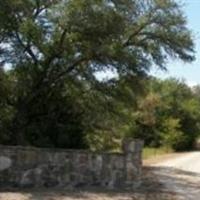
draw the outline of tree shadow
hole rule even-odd
[[[148,192],[148,188],[151,183],[153,184],[153,187],[149,189],[152,193],[154,189],[156,193],[163,194],[170,194],[178,199],[193,200],[195,200],[200,199],[200,173],[193,172],[191,171],[187,171],[176,168],[170,167],[145,167],[144,170],[145,171],[149,172],[149,174],[145,176],[143,176],[143,189]],[[153,179],[153,181],[147,179],[148,177]]]
[[[83,188],[71,189],[71,190],[51,188],[47,189],[41,189],[13,190],[5,189],[0,191],[0,196],[0,200],[6,200],[1,198],[1,194],[12,193],[14,194],[15,198],[10,199],[8,197],[7,200],[70,200],[81,200],[79,199],[87,200],[85,199],[94,200],[132,200],[175,200],[179,198],[181,199],[194,200],[200,199],[200,181],[200,173],[196,173],[169,167],[144,167],[143,172],[142,182],[141,186],[136,189],[132,190],[109,190],[97,188]],[[18,194],[22,195],[20,199],[16,198]]]
[[[60,190],[56,190],[53,189],[49,190],[45,190],[47,191],[42,190],[34,191],[23,191],[13,192],[13,195],[10,199],[8,195],[5,199],[0,196],[0,200],[52,200],[114,200],[112,199],[119,200],[175,200],[175,198],[170,195],[166,193],[159,194],[159,193],[152,192],[148,192],[134,191],[109,191],[101,190],[103,191],[95,190],[76,190],[72,191]]]

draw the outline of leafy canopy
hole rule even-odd
[[[0,23],[0,36],[1,46],[1,60],[5,62],[10,62],[14,67],[18,67],[25,63],[32,63],[36,69],[44,73],[43,81],[48,80],[51,84],[55,83],[68,73],[73,74],[82,78],[92,79],[95,72],[110,69],[115,69],[119,75],[142,73],[149,69],[152,64],[156,64],[160,67],[164,68],[166,59],[169,57],[179,58],[185,61],[190,61],[194,59],[193,54],[193,44],[190,31],[186,27],[186,20],[178,4],[172,0],[147,0],[143,1],[123,0],[67,0],[63,1],[41,0],[9,0],[5,1],[1,0]]]
[[[4,143],[43,146],[48,146],[78,148],[87,147],[85,138],[94,139],[88,132],[104,135],[114,132],[118,129],[120,120],[115,116],[124,116],[125,110],[121,102],[130,104],[135,101],[136,95],[135,89],[143,76],[146,76],[152,65],[156,65],[160,68],[165,69],[165,65],[168,58],[180,59],[186,62],[194,61],[194,47],[191,34],[186,25],[186,20],[178,3],[173,0],[64,0],[0,0],[0,66],[10,66],[12,70],[8,73],[2,73],[3,79],[9,82],[11,88],[1,86],[0,91],[6,91],[1,104],[5,106],[2,112],[6,112],[5,119],[0,119],[0,129],[8,132],[7,137],[2,136]],[[96,73],[108,70],[115,71],[118,75],[112,80],[99,81]],[[148,113],[143,113],[143,117],[148,118]],[[106,140],[101,138],[102,144]],[[9,78],[5,78],[9,73]]]

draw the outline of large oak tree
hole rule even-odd
[[[42,143],[49,143],[54,146],[75,147],[81,147],[82,133],[83,128],[82,123],[86,117],[82,117],[82,113],[87,113],[89,108],[96,108],[98,104],[92,101],[93,106],[84,107],[82,103],[92,95],[101,102],[108,102],[114,97],[121,98],[117,95],[109,96],[110,90],[115,88],[122,80],[129,83],[139,77],[145,76],[154,64],[165,70],[165,64],[169,58],[181,59],[186,62],[194,61],[194,47],[191,33],[186,26],[186,19],[179,4],[172,0],[46,0],[0,0],[0,61],[2,66],[8,66],[12,68],[17,86],[15,87],[16,98],[12,98],[12,104],[16,110],[12,121],[10,129],[17,144],[26,144],[43,145],[37,141],[43,138]],[[114,71],[117,77],[112,80],[101,82],[97,76],[97,72],[105,72],[109,70]],[[76,133],[81,132],[75,140],[68,132]],[[69,143],[70,138],[73,145]],[[37,126],[39,130],[35,132]],[[71,137],[66,137],[67,133]]]

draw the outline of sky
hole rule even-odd
[[[171,77],[175,77],[179,79],[184,79],[187,84],[191,86],[195,85],[200,84],[200,0],[179,0],[180,2],[184,4],[183,9],[188,20],[188,26],[190,30],[192,30],[195,40],[194,44],[195,42],[196,60],[192,63],[190,63],[186,64],[181,61],[175,61],[169,60],[167,67],[168,71],[166,72],[156,69],[152,70],[151,74],[163,79],[166,78]]]

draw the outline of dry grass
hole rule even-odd
[[[173,150],[169,148],[164,147],[160,148],[149,148],[147,147],[143,149],[143,159],[145,160],[159,157],[160,156],[173,153]]]

